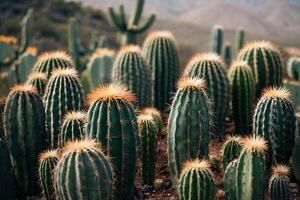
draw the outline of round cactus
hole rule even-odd
[[[292,57],[290,58],[289,58],[287,66],[287,70],[289,78],[293,79],[291,80],[296,80],[296,81],[300,80],[300,57]]]
[[[277,165],[272,168],[272,175],[269,181],[269,189],[270,199],[273,200],[290,200],[289,187],[290,180],[289,179],[289,169],[287,166],[283,165]]]
[[[237,136],[229,136],[226,141],[223,145],[221,152],[221,158],[222,164],[224,169],[226,169],[226,166],[233,160],[237,159],[239,156],[241,149],[241,138]]]
[[[154,119],[155,124],[158,130],[158,133],[161,134],[163,130],[163,125],[164,127],[163,120],[161,114],[158,110],[154,108],[149,107],[144,109],[141,112],[142,114],[151,115]]]
[[[47,82],[47,74],[43,73],[35,72],[31,72],[33,73],[29,74],[28,78],[26,83],[29,84],[33,85],[37,90],[40,97],[41,95],[41,98],[44,94]]]
[[[226,167],[224,174],[224,188],[226,199],[231,200],[237,200],[236,189],[237,188],[236,181],[237,181],[236,176],[238,161],[238,159],[231,161]]]

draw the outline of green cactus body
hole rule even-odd
[[[272,86],[280,86],[282,83],[282,60],[278,49],[272,44],[270,42],[258,41],[259,42],[254,42],[247,45],[242,49],[238,56],[238,60],[247,62],[251,68],[253,72],[255,80],[256,86],[256,97],[260,97],[262,91],[265,87]]]
[[[223,27],[219,26],[214,26],[212,30],[211,37],[211,41],[210,43],[211,47],[211,51],[219,55],[223,54],[222,53],[223,41]]]
[[[238,159],[232,161],[228,164],[224,173],[224,187],[225,195],[227,200],[237,200],[236,191],[237,186],[236,183],[237,179],[236,178],[237,167],[238,163]]]
[[[278,165],[273,167],[273,173],[269,181],[269,189],[270,199],[273,200],[290,200],[289,187],[290,180],[289,177],[289,168],[286,166],[282,165]]]
[[[161,114],[158,110],[154,108],[149,107],[144,109],[141,112],[142,114],[151,115],[153,118],[159,134],[163,134],[162,133],[164,127],[163,120]]]
[[[120,51],[117,57],[113,66],[112,75],[112,79],[113,83],[121,84],[126,86],[130,90],[137,96],[138,104],[140,108],[151,106],[152,102],[151,88],[152,82],[150,68],[146,63],[144,59],[141,54],[139,46],[126,46]]]
[[[149,34],[144,43],[143,52],[144,55],[149,64],[150,64],[152,77],[154,81],[152,88],[152,92],[154,104],[155,107],[161,111],[165,111],[167,106],[170,102],[171,94],[175,92],[176,88],[176,82],[179,76],[180,65],[179,60],[178,52],[175,39],[171,32],[165,31],[159,31],[157,32],[153,32]]]
[[[198,158],[198,156],[203,157],[208,157],[208,147],[210,139],[210,113],[209,100],[205,92],[205,83],[203,79],[183,78],[178,83],[178,90],[173,100],[169,117],[168,124],[168,157],[171,177],[174,187],[177,187],[177,181],[179,177],[182,164],[188,160]]]
[[[115,194],[114,192],[115,199],[127,200],[132,198],[133,186],[135,174],[136,152],[136,145],[138,129],[137,124],[136,114],[132,103],[135,101],[135,96],[123,86],[114,84],[102,86],[95,89],[89,96],[89,107],[87,117],[87,134],[89,138],[95,138],[100,141],[102,146],[105,150],[106,154],[111,158],[112,166],[113,164],[116,179],[115,184]]]
[[[213,104],[212,109],[213,115],[214,131],[215,135],[220,136],[218,137],[223,137],[225,130],[225,118],[229,111],[230,94],[229,89],[230,89],[229,84],[223,63],[220,57],[215,54],[209,53],[208,54],[204,53],[205,54],[200,54],[191,59],[185,70],[184,75],[190,77],[200,78],[204,78],[207,85],[206,89],[207,93]]]
[[[197,160],[193,160],[191,161],[187,161],[183,166],[182,172],[180,176],[179,183],[179,194],[180,200],[215,200],[216,198],[216,186],[214,178],[212,172],[211,173],[209,162],[204,160],[201,161]]]
[[[47,78],[49,79],[52,74],[52,71],[56,69],[62,69],[71,68],[75,68],[72,60],[70,56],[64,52],[60,51],[55,51],[53,52],[47,52],[39,56],[37,61],[33,68],[33,71],[47,74]]]
[[[0,66],[1,68],[11,64],[10,61],[11,63],[14,59],[16,55],[16,53],[14,47],[15,44],[17,39],[14,37],[7,36],[1,35],[0,38]],[[8,63],[10,64],[7,64]]]
[[[25,52],[18,58],[17,65],[18,65],[16,69],[17,70],[16,73],[18,73],[19,80],[20,82],[24,82],[26,81],[28,76],[32,70],[32,68],[34,65],[37,59],[37,58],[36,54],[29,52]]]
[[[62,148],[68,141],[70,141],[82,138],[85,134],[86,116],[86,114],[82,112],[78,111],[76,112],[70,112],[66,114],[62,123],[61,127],[60,136],[60,140],[59,144]]]
[[[78,27],[77,20],[74,18],[70,18],[68,24],[68,51],[70,54],[78,70],[80,70],[81,69],[80,54],[84,52],[81,51],[84,51],[78,35]]]
[[[255,136],[244,139],[244,146],[241,152],[237,166],[237,200],[264,200],[264,188],[265,166],[265,153],[267,150],[267,143],[262,137],[258,136]]]
[[[33,72],[30,74],[29,74],[28,78],[26,82],[26,83],[31,85],[35,87],[36,88],[39,95],[40,96],[42,97],[44,94],[47,82],[47,75],[45,73]]]
[[[238,158],[241,150],[241,138],[239,137],[234,136],[230,136],[223,145],[222,150],[221,158],[222,164],[224,169],[226,169],[226,166],[232,161]]]
[[[76,199],[99,200],[113,200],[113,189],[114,175],[112,166],[108,159],[100,149],[99,144],[92,140],[82,140],[76,141],[67,144],[63,150],[62,158],[60,160],[55,169],[54,176],[55,188],[55,192],[57,195],[57,199],[71,199],[78,200]]]
[[[290,158],[292,153],[295,141],[295,129],[296,123],[295,112],[292,104],[288,99],[290,95],[289,91],[285,89],[281,88],[270,88],[265,90],[262,97],[259,101],[255,110],[253,122],[253,129],[254,133],[262,136],[268,141],[269,151],[269,160],[273,163],[279,164],[280,163],[284,164],[288,164]]]
[[[46,125],[48,140],[52,148],[56,148],[58,144],[59,139],[58,138],[60,127],[63,117],[68,111],[77,111],[82,110],[84,105],[83,100],[83,95],[82,88],[79,78],[78,80],[77,70],[68,68],[70,69],[58,69],[53,71],[52,75],[49,80],[44,97],[44,101],[46,114]]]
[[[155,123],[154,118],[150,115],[144,114],[142,114],[138,116],[138,121],[139,133],[141,142],[142,154],[142,173],[143,183],[149,185],[153,185],[154,180],[155,176],[155,167],[156,141],[156,137],[158,133],[158,130]]]
[[[232,56],[233,58],[232,53],[232,49],[230,45],[230,44],[227,43],[227,45],[226,43],[223,49],[223,55],[224,61],[227,67],[229,67],[231,65],[232,61]]]
[[[38,173],[39,173],[40,182],[43,192],[43,194],[46,200],[54,200],[56,199],[54,187],[54,170],[59,160],[59,158],[56,150],[51,150],[53,151],[47,151],[43,153],[40,154],[39,165]]]
[[[291,158],[293,169],[293,173],[298,183],[300,183],[300,150],[300,143],[299,130],[300,123],[299,125],[300,117],[300,113],[298,112],[296,113],[297,121],[297,126],[295,140],[295,144],[293,149],[292,160]]]
[[[230,93],[231,91],[231,96],[233,115],[235,123],[235,133],[241,135],[245,135],[251,133],[251,121],[255,98],[255,85],[254,76],[250,67],[246,62],[235,62],[231,67],[229,71],[229,79],[231,88]]]
[[[38,189],[36,177],[36,162],[37,162],[39,153],[45,148],[45,140],[46,136],[45,131],[45,115],[43,103],[36,91],[35,88],[29,85],[15,85],[12,89],[7,98],[4,113],[4,118],[5,134],[11,154],[12,162],[14,170],[15,187],[16,197],[23,199],[27,196],[32,196],[38,194]]]
[[[289,58],[287,66],[287,70],[289,78],[291,78],[293,80],[299,81],[300,79],[300,57],[293,57]]]
[[[241,29],[238,29],[235,35],[235,51],[237,54],[240,50],[241,49],[243,48],[245,41],[245,34],[244,30],[240,28]]]

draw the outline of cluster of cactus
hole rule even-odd
[[[287,70],[289,78],[293,80],[298,81],[300,80],[300,58],[298,57],[293,57],[289,58],[287,66]]]

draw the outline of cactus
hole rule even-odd
[[[36,88],[39,95],[40,96],[42,97],[44,94],[46,86],[47,80],[47,75],[45,73],[33,72],[31,73],[30,73],[26,82],[28,84],[30,84]]]
[[[224,169],[226,169],[226,166],[232,161],[238,158],[240,154],[241,148],[241,138],[237,136],[229,136],[226,141],[223,145],[221,152],[221,158],[222,164]]]
[[[283,165],[277,165],[272,168],[272,175],[269,181],[269,189],[270,199],[273,200],[290,200],[289,187],[290,180],[289,179],[289,169],[287,166]]]
[[[289,58],[287,66],[287,70],[289,78],[293,79],[291,80],[299,81],[300,79],[300,58],[298,57],[292,57],[290,58]]]
[[[135,173],[136,151],[137,131],[138,133],[136,114],[133,105],[136,99],[133,93],[132,93],[123,86],[115,84],[101,86],[93,90],[88,97],[89,107],[87,121],[87,134],[89,138],[95,138],[100,141],[106,153],[111,159],[112,164],[114,167],[114,171],[116,176],[115,187],[115,199],[130,199],[132,196]]]
[[[258,136],[252,136],[244,139],[243,144],[243,148],[241,152],[237,166],[237,200],[264,200],[264,193],[265,159],[265,154],[268,148],[266,141],[262,137]]]
[[[156,18],[154,14],[151,14],[146,20],[141,23],[141,19],[145,0],[136,0],[136,3],[134,13],[127,20],[127,15],[124,8],[124,5],[120,5],[119,8],[119,13],[116,13],[116,11],[113,7],[109,7],[108,10],[107,16],[108,20],[113,27],[119,32],[120,36],[120,41],[119,41],[121,45],[131,44],[135,44],[136,42],[136,36],[145,32],[151,27],[154,22]]]
[[[295,139],[295,143],[292,155],[291,162],[292,160],[293,173],[298,183],[300,183],[300,150],[300,138],[299,131],[300,126],[299,122],[300,118],[300,113],[298,112],[296,113],[297,123],[296,134]]]
[[[46,200],[55,200],[54,179],[54,170],[59,160],[59,158],[56,150],[52,150],[50,151],[46,151],[40,154],[39,159],[39,167],[38,171],[40,180],[40,182],[43,192],[43,194]]]
[[[54,51],[52,52],[47,52],[39,56],[37,61],[33,68],[33,71],[47,74],[47,78],[49,79],[52,74],[52,71],[56,69],[62,69],[71,68],[75,68],[74,64],[70,56],[66,53],[62,51]]]
[[[185,70],[184,75],[191,77],[204,78],[207,84],[207,91],[208,95],[212,101],[213,105],[213,120],[215,127],[214,134],[220,137],[223,137],[225,130],[225,118],[228,113],[229,109],[230,95],[229,88],[229,81],[228,81],[222,60],[218,55],[211,53],[205,53],[203,54],[198,54],[193,57],[188,64]]]
[[[65,116],[63,122],[61,126],[60,136],[60,140],[59,144],[62,148],[69,140],[73,140],[82,138],[85,134],[85,130],[86,118],[86,114],[80,111],[75,112],[71,111],[72,112],[68,112]]]
[[[265,138],[268,142],[269,150],[269,158],[271,162],[278,164],[278,163],[287,164],[291,156],[293,150],[295,139],[295,126],[296,122],[295,113],[293,106],[289,99],[290,94],[289,91],[283,88],[267,88],[264,92],[256,107],[253,122],[253,130],[255,134],[259,134]]]
[[[161,111],[165,111],[167,106],[170,101],[171,95],[176,89],[176,82],[179,76],[180,65],[179,60],[178,52],[175,39],[171,32],[165,31],[157,31],[149,34],[144,43],[143,52],[144,55],[149,64],[150,64],[152,77],[154,81],[152,88],[152,93],[154,102],[154,106]]]
[[[149,185],[153,185],[154,180],[155,176],[155,167],[156,141],[156,137],[158,133],[158,130],[155,123],[154,118],[150,115],[144,114],[142,114],[138,116],[138,121],[137,119],[139,130],[139,134],[141,139],[142,157],[142,173],[143,183]]]
[[[17,63],[16,72],[20,82],[24,82],[26,81],[29,74],[32,70],[32,68],[35,63],[37,59],[36,52],[37,51],[35,48],[31,47],[30,48],[25,51],[27,52],[25,52],[18,58]]]
[[[237,186],[236,183],[237,181],[236,176],[238,161],[238,159],[231,161],[226,167],[226,169],[224,173],[224,187],[225,195],[227,200],[237,200],[236,191]]]
[[[164,124],[163,125],[163,120],[161,114],[158,110],[154,108],[149,107],[144,109],[141,112],[142,114],[151,115],[153,118],[156,126],[158,130],[158,133],[161,134],[163,130]]]
[[[15,187],[16,197],[24,200],[26,196],[30,196],[38,194],[38,189],[36,177],[36,163],[38,159],[38,155],[45,147],[45,140],[46,136],[45,129],[45,115],[43,103],[37,93],[36,89],[29,85],[24,84],[22,85],[16,85],[12,88],[10,93],[7,98],[4,113],[4,118],[5,136],[8,140],[8,144],[11,154],[12,162],[14,170]]]
[[[82,87],[76,70],[70,68],[68,69],[57,69],[53,71],[48,83],[44,97],[44,101],[46,114],[46,126],[48,138],[49,143],[52,148],[57,148],[59,131],[63,116],[69,111],[78,111],[83,109],[83,96]]]
[[[127,46],[122,48],[118,54],[113,66],[112,73],[112,80],[114,83],[123,84],[137,96],[138,102],[138,106],[141,108],[152,105],[151,87],[152,83],[150,68],[144,59],[141,54],[140,48],[137,46]]]
[[[232,62],[232,56],[233,58],[232,53],[231,45],[228,43],[226,43],[223,49],[223,55],[224,61],[227,67],[228,67],[230,66]]]
[[[243,29],[241,28],[239,28],[236,33],[235,36],[235,52],[237,53],[243,48],[245,41],[245,33]]]
[[[251,122],[254,100],[255,102],[255,85],[254,76],[250,67],[246,62],[235,62],[231,67],[229,71],[229,80],[231,88],[231,100],[233,113],[233,117],[235,122],[236,134],[243,135],[251,133]]]
[[[205,91],[205,83],[204,79],[188,78],[183,78],[178,83],[178,90],[173,100],[168,122],[168,158],[171,177],[174,187],[177,187],[177,180],[179,177],[182,164],[188,160],[197,158],[199,156],[204,157],[208,157],[208,147],[210,139],[209,130],[210,132],[210,111],[209,100]]]
[[[263,41],[257,41],[248,44],[241,50],[238,56],[238,60],[247,62],[251,68],[253,72],[255,78],[256,86],[256,97],[260,97],[262,91],[265,87],[272,86],[280,86],[282,83],[282,59],[280,55],[279,51],[272,43]]]
[[[55,169],[54,176],[55,191],[57,195],[57,199],[90,199],[113,200],[113,185],[114,179],[113,168],[108,159],[101,150],[98,143],[93,140],[81,140],[68,143],[63,149],[62,156]]]
[[[210,165],[208,161],[204,160],[201,161],[197,159],[196,160],[188,161],[183,164],[182,172],[180,176],[179,183],[179,194],[180,200],[197,200],[201,199],[210,200],[215,200],[216,198],[216,186],[213,174],[210,169]]]
[[[211,48],[210,48],[212,52],[216,53],[216,54],[220,55],[222,54],[223,40],[223,27],[217,25],[213,27],[211,35],[211,40],[210,42]]]

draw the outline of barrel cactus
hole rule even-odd
[[[154,81],[152,88],[152,93],[154,102],[154,106],[161,111],[165,111],[167,106],[170,101],[171,95],[175,92],[176,88],[176,82],[179,76],[180,65],[178,52],[176,42],[173,34],[167,31],[157,31],[149,34],[144,43],[143,49],[143,53],[146,59],[150,65],[152,77]]]
[[[300,57],[293,57],[289,58],[287,66],[287,70],[289,78],[291,78],[293,80],[299,81],[300,79]]]
[[[207,93],[213,104],[212,108],[214,127],[215,127],[214,134],[220,137],[223,137],[225,130],[225,118],[228,113],[229,109],[230,95],[229,88],[229,84],[222,59],[217,55],[213,53],[205,53],[201,54],[198,54],[193,57],[188,64],[185,70],[184,75],[190,77],[204,78],[207,85],[206,89]]]
[[[113,186],[114,178],[113,169],[108,157],[105,156],[97,142],[93,140],[80,140],[78,141],[70,142],[63,148],[62,157],[58,163],[54,173],[54,179],[55,191],[57,195],[57,199],[90,199],[113,200]]]
[[[156,109],[151,107],[150,107],[143,109],[141,112],[142,114],[151,115],[153,118],[159,134],[163,134],[162,133],[164,126],[162,116],[160,112]]]
[[[208,147],[210,139],[210,107],[208,98],[205,91],[206,88],[204,79],[188,78],[183,78],[178,83],[178,90],[173,100],[169,117],[168,124],[168,156],[171,178],[174,186],[177,187],[177,181],[179,177],[182,164],[188,160],[198,158],[198,156],[205,158],[208,156]]]
[[[269,158],[271,162],[275,163],[288,164],[290,158],[292,153],[295,141],[295,127],[296,123],[295,112],[292,104],[289,99],[290,93],[289,91],[283,88],[267,88],[264,92],[256,107],[253,122],[253,130],[255,134],[259,134],[265,138],[268,142],[269,150]]]
[[[273,200],[290,200],[289,183],[290,183],[289,174],[289,169],[287,166],[283,165],[277,165],[272,168],[272,175],[269,181],[269,189],[270,199]]]
[[[236,191],[237,186],[236,181],[237,183],[236,175],[238,163],[238,159],[231,161],[226,167],[224,174],[224,188],[226,199],[231,200],[237,200],[237,196]]]
[[[113,164],[116,179],[115,184],[115,199],[130,199],[132,196],[135,173],[136,153],[136,145],[138,129],[136,115],[133,105],[136,99],[133,93],[132,93],[124,86],[113,84],[100,86],[92,91],[88,97],[89,107],[87,115],[87,136],[90,138],[95,138],[100,141],[106,153],[111,158],[112,166]]]
[[[42,97],[45,91],[46,86],[47,82],[47,75],[45,73],[33,72],[29,74],[28,78],[26,83],[29,84],[30,84],[36,88],[39,95]]]
[[[222,164],[224,169],[226,169],[226,166],[233,160],[237,159],[239,156],[241,149],[241,138],[237,136],[229,136],[226,140],[224,144],[223,145],[221,152],[221,158]]]
[[[222,53],[223,41],[223,27],[222,27],[218,25],[217,25],[213,27],[211,35],[210,43],[211,47],[211,51],[219,55],[223,54]]]

